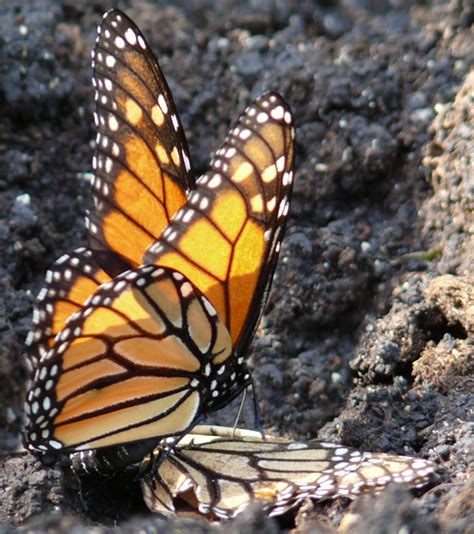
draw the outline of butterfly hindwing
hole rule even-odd
[[[247,108],[211,162],[210,170],[197,180],[195,189],[189,196],[188,202],[174,217],[160,239],[150,247],[145,257],[146,262],[169,266],[178,270],[191,279],[213,304],[229,329],[237,353],[241,353],[246,347],[254,331],[263,308],[272,278],[288,213],[293,178],[294,132],[291,114],[282,97],[275,93],[266,93]]]
[[[183,129],[165,79],[152,52],[139,29],[126,15],[117,10],[110,10],[105,15],[99,27],[93,55],[93,84],[95,88],[96,111],[94,117],[97,129],[96,152],[93,161],[94,174],[93,187],[95,210],[89,214],[86,224],[89,232],[92,248],[108,250],[120,255],[132,268],[142,264],[143,255],[148,246],[158,238],[172,217],[185,203],[187,193],[193,188],[189,152]]]
[[[36,450],[85,450],[182,434],[193,424],[202,406],[226,394],[232,380],[232,343],[227,329],[208,300],[179,273],[170,269],[150,265],[126,272],[103,284],[67,322],[67,326],[56,337],[53,346],[36,371],[27,400],[28,424],[26,434],[29,447]]]
[[[417,487],[427,483],[434,474],[434,464],[422,459],[378,453],[363,452],[336,444],[313,440],[306,442],[292,442],[284,439],[268,437],[264,441],[258,433],[239,429],[235,435],[232,428],[199,426],[194,428],[192,433],[186,435],[163,461],[158,461],[141,482],[145,501],[152,511],[169,515],[176,513],[176,501],[178,496],[203,513],[225,518],[235,517],[254,501],[258,501],[274,516],[284,513],[308,497],[316,500],[340,496],[353,498],[363,493],[376,493],[391,483],[404,483]]]

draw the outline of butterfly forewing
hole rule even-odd
[[[335,444],[317,441],[297,442],[268,437],[266,442],[252,432],[241,431],[237,437],[231,437],[232,430],[224,427],[210,427],[215,436],[204,436],[193,433],[186,435],[176,448],[152,469],[141,482],[145,500],[151,510],[167,514],[175,513],[175,498],[180,496],[203,513],[209,513],[225,518],[233,517],[241,512],[253,501],[259,501],[273,516],[284,513],[307,497],[319,499],[341,496],[354,497],[362,493],[379,491],[394,482],[418,486],[426,484],[434,474],[434,466],[431,462],[421,459],[378,453],[362,452]],[[191,488],[197,502],[190,497]],[[195,427],[196,432],[204,427]]]
[[[217,375],[227,381],[231,367],[210,365],[218,356],[227,362],[232,353],[231,341],[227,330],[209,301],[178,272],[153,266],[144,266],[136,270],[128,271],[101,286],[76,314],[69,318],[67,325],[56,337],[53,348],[42,360],[36,372],[27,401],[28,425],[25,433],[30,448],[38,450],[83,450],[182,434],[192,425],[207,397],[216,397],[215,392],[223,393],[218,386]]]
[[[168,87],[160,69],[142,34],[133,22],[120,11],[112,10],[105,14],[100,26],[93,55],[97,135],[96,152],[93,162],[96,174],[92,184],[96,209],[87,219],[93,250],[80,249],[59,259],[46,274],[45,286],[40,292],[34,316],[34,330],[28,337],[28,357],[33,367],[51,346],[53,338],[64,326],[68,315],[78,310],[99,284],[139,263],[146,249],[162,231],[176,211],[184,204],[186,195],[193,186],[186,139]]]
[[[93,55],[93,84],[95,88],[96,111],[94,116],[97,128],[96,153],[93,162],[94,173],[93,188],[95,211],[88,216],[87,224],[93,249],[104,248],[118,254],[132,266],[141,265],[144,252],[160,235],[173,215],[185,204],[187,192],[193,187],[189,154],[185,136],[168,87],[154,56],[137,26],[121,12],[113,9],[105,14],[98,33]]]
[[[247,108],[212,161],[210,170],[198,179],[186,205],[176,214],[158,242],[151,246],[145,257],[147,262],[170,266],[186,275],[211,301],[229,329],[237,353],[242,352],[252,335],[261,313],[272,278],[288,213],[293,178],[294,134],[291,114],[283,98],[274,93],[266,93]]]
[[[92,251],[82,247],[71,253],[61,256],[51,267],[47,272],[44,285],[37,297],[33,318],[33,330],[28,336],[26,343],[28,347],[27,356],[33,369],[37,367],[40,360],[48,351],[53,344],[55,336],[63,329],[69,316],[80,310],[85,301],[96,291],[100,284],[109,281],[110,277],[97,263]]]

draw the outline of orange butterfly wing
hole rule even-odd
[[[227,329],[208,300],[179,273],[169,269],[149,265],[125,272],[99,287],[81,309],[68,318],[66,327],[56,337],[53,348],[45,355],[35,373],[26,404],[29,421],[25,432],[28,446],[36,450],[86,450],[179,435],[191,428],[202,407],[227,396],[230,384],[247,378],[236,364],[232,354],[232,343]]]
[[[288,213],[293,178],[294,132],[290,110],[280,95],[267,92],[247,108],[212,161],[210,170],[198,179],[186,205],[175,215],[159,240],[151,246],[145,256],[145,262],[174,268],[190,279],[213,304],[229,329],[237,353],[245,351],[259,320],[270,286]]]
[[[95,175],[93,182],[93,194],[96,211],[89,214],[86,223],[89,230],[92,251],[82,248],[57,260],[48,272],[43,289],[39,293],[33,317],[34,330],[27,337],[28,358],[34,369],[40,358],[51,348],[55,335],[64,327],[68,315],[78,310],[101,283],[133,266],[140,264],[147,247],[156,240],[177,210],[185,203],[186,194],[194,185],[190,172],[189,152],[184,133],[165,79],[141,32],[131,20],[118,10],[109,10],[99,26],[93,57],[96,107],[95,120],[97,129],[96,148],[93,164]]]
[[[99,267],[91,250],[81,247],[71,253],[61,256],[51,267],[47,272],[44,285],[37,297],[37,301],[33,314],[33,329],[28,335],[26,342],[28,349],[27,355],[31,366],[34,370],[38,365],[39,361],[49,350],[53,345],[55,336],[64,328],[68,317],[79,310],[90,295],[94,293],[101,283],[109,281],[110,277],[104,270]]]
[[[90,213],[86,222],[92,248],[113,251],[128,264],[135,267],[143,263],[143,253],[158,238],[173,216],[186,203],[186,195],[194,185],[190,172],[191,168],[187,141],[167,84],[154,56],[137,26],[125,15],[116,9],[105,14],[100,26],[93,55],[93,84],[95,88],[96,111],[94,116],[97,129],[96,152],[93,161],[94,174],[93,191],[95,211]]]

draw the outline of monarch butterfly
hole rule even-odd
[[[233,428],[197,425],[160,462],[161,447],[154,451],[156,466],[142,478],[141,483],[145,502],[152,511],[167,515],[175,514],[183,502],[202,513],[226,519],[235,517],[253,502],[258,501],[268,510],[270,517],[283,514],[306,498],[317,500],[341,496],[352,498],[364,493],[377,493],[391,483],[404,483],[418,488],[425,484],[433,477],[435,466],[431,462],[423,459],[379,453],[363,452],[336,444],[313,440],[306,442],[292,442],[284,439],[268,437],[265,442],[259,433],[248,430],[237,430],[233,436]],[[147,468],[148,458],[142,467]]]
[[[27,339],[34,376],[26,401],[27,423],[24,440],[30,449],[46,452],[104,450],[104,462],[124,465],[141,459],[160,439],[183,435],[206,412],[222,407],[240,393],[251,381],[243,357],[252,338],[268,294],[288,213],[293,177],[294,131],[289,107],[277,93],[265,93],[246,109],[212,160],[208,172],[194,180],[185,136],[168,88],[156,60],[137,26],[119,10],[107,11],[98,29],[93,58],[97,134],[92,187],[95,207],[86,220],[90,248],[80,248],[58,259],[46,276],[46,286],[40,291],[33,321],[36,328]]]

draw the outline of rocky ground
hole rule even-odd
[[[267,311],[253,346],[251,357],[264,426],[294,438],[319,437],[368,450],[417,455],[431,459],[441,467],[437,482],[414,495],[397,487],[374,499],[307,504],[280,521],[268,519],[255,508],[224,527],[229,532],[276,532],[295,527],[301,532],[327,533],[474,532],[473,437],[474,386],[473,181],[474,72],[473,6],[470,1],[346,0],[275,2],[125,2],[54,0],[0,1],[0,365],[1,533],[17,528],[24,532],[84,532],[93,524],[96,532],[107,532],[119,525],[122,532],[210,532],[222,528],[192,519],[165,521],[147,512],[136,484],[111,487],[106,481],[78,481],[65,469],[44,466],[30,454],[19,454],[26,376],[24,339],[31,325],[33,295],[40,289],[47,266],[61,254],[85,243],[83,213],[88,204],[93,132],[89,55],[101,14],[112,5],[122,8],[142,29],[159,58],[184,123],[197,171],[205,170],[211,152],[217,149],[230,125],[249,101],[268,88],[282,93],[293,108],[297,129],[296,181],[290,221]],[[235,412],[228,408],[220,421],[231,422]]]

